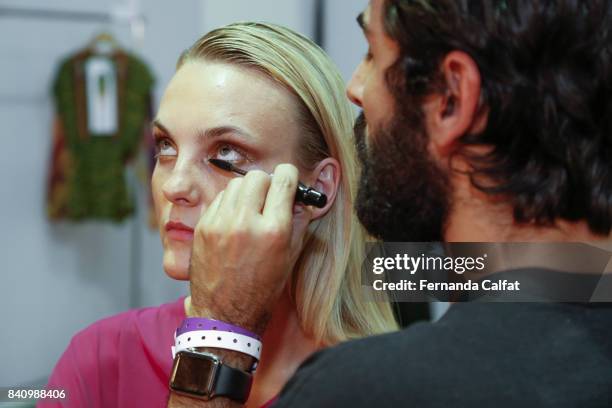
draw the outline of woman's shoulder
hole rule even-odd
[[[184,304],[184,297],[175,301],[156,306],[133,309],[100,319],[75,334],[72,339],[71,344],[84,342],[89,345],[94,341],[111,341],[114,337],[132,333],[142,335],[154,334],[150,332],[173,330],[177,328],[185,316],[183,304]]]
[[[111,316],[105,317],[91,324],[78,332],[74,336],[72,341],[84,339],[90,340],[94,337],[101,337],[106,338],[113,333],[118,334],[123,331],[128,330],[143,329],[151,324],[162,325],[173,324],[178,321],[177,328],[185,314],[183,306],[184,298],[181,298],[175,301],[157,306],[152,306],[135,309],[131,309]]]
[[[172,361],[170,348],[173,343],[174,330],[178,327],[184,316],[183,298],[176,301],[158,306],[131,310],[104,318],[90,325],[73,336],[67,348],[57,363],[49,380],[48,386],[66,389],[73,397],[73,402],[70,406],[88,406],[92,407],[119,406],[117,402],[129,399],[129,395],[122,392],[117,379],[123,377],[123,385],[129,389],[147,388],[149,393],[167,394],[167,380],[171,367]],[[139,376],[127,375],[136,371]]]

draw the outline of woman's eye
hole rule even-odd
[[[229,145],[220,145],[213,156],[213,157],[218,159],[223,160],[234,163],[239,163],[245,160],[245,155],[241,153],[238,149]]]
[[[176,155],[176,151],[168,139],[159,139],[156,143],[156,157],[165,156],[174,156]]]

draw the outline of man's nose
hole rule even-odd
[[[361,62],[355,70],[351,78],[348,83],[347,88],[347,95],[350,101],[359,107],[362,108],[363,89],[364,85],[363,78],[363,62]]]

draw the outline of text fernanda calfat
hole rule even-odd
[[[401,280],[397,282],[385,282],[382,280],[375,280],[373,283],[373,288],[378,291],[390,290],[393,291],[414,291],[418,290],[425,291],[477,291],[481,290],[488,291],[520,291],[520,284],[519,280],[511,281],[505,279],[501,280],[495,280],[485,279],[479,282],[468,280],[464,282],[431,282],[422,278],[418,283],[410,280]]]

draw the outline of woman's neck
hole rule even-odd
[[[300,326],[296,310],[286,290],[276,304],[262,340],[263,346],[261,358],[257,370],[249,399],[246,406],[250,408],[260,407],[278,394],[284,385],[306,358],[322,346],[305,335]],[[189,315],[190,303],[189,296],[185,301],[186,314]]]

